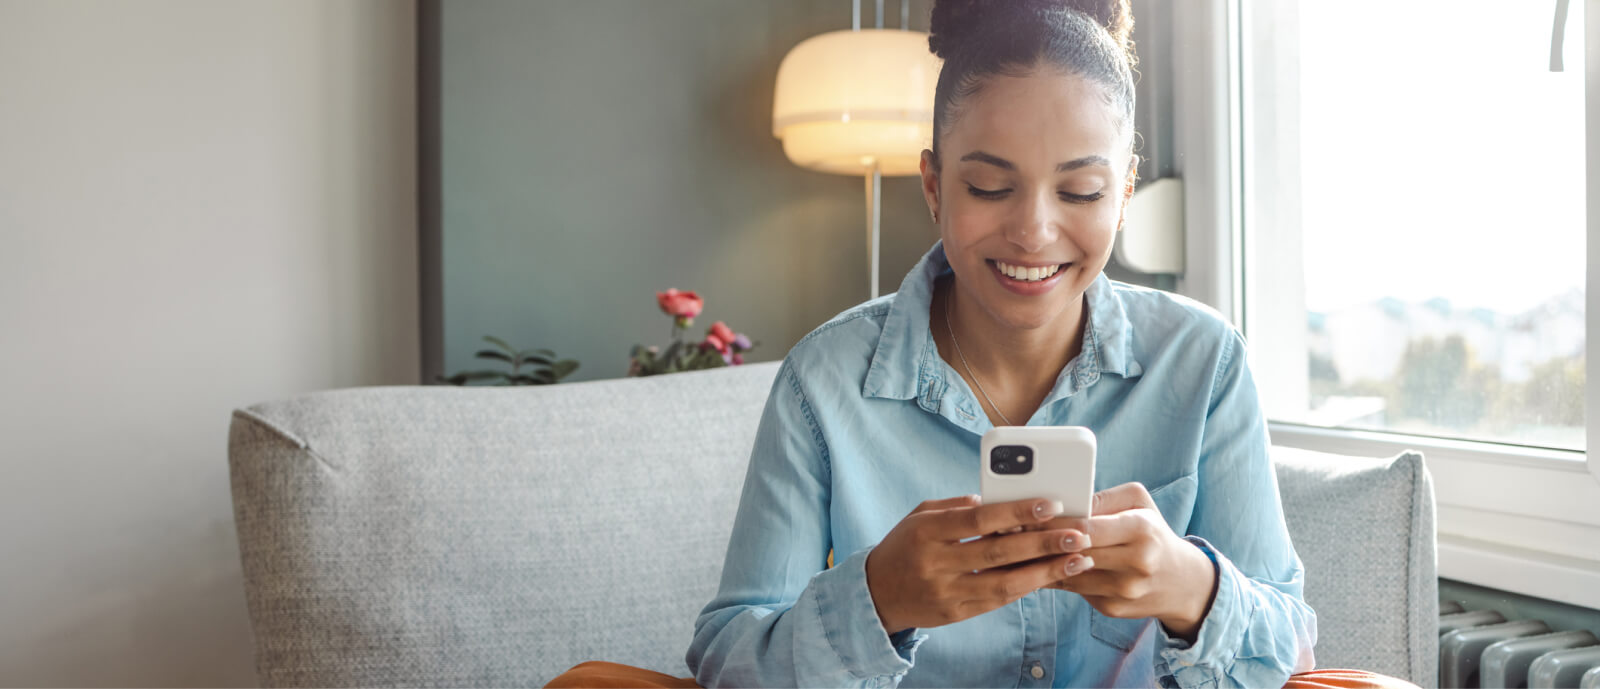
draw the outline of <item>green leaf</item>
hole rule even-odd
[[[524,356],[522,359],[523,363],[540,365],[544,366],[548,366],[553,363],[550,359],[540,356]]]
[[[548,349],[544,349],[532,349],[524,350],[520,353],[525,357],[532,355],[541,355],[552,358],[556,356],[555,352]]]
[[[513,358],[504,353],[492,350],[480,350],[474,355],[479,358],[494,359],[509,362],[513,362]]]
[[[548,370],[541,370],[532,375],[537,382],[534,384],[551,384],[557,382],[557,378]]]
[[[517,350],[503,340],[493,336],[486,335],[484,339],[502,348],[507,354],[516,354]]]
[[[579,362],[572,359],[563,359],[554,363],[552,367],[552,373],[557,381],[569,375],[579,367]]]
[[[469,382],[489,380],[506,377],[504,373],[499,371],[483,370],[476,371],[466,371],[455,374],[446,379],[450,383],[456,385],[464,385]]]

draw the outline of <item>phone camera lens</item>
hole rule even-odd
[[[1031,448],[1014,445],[1004,445],[992,448],[989,459],[989,465],[992,473],[1002,475],[1015,475],[1026,474],[1030,472],[1030,462]]]

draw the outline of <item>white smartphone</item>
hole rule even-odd
[[[1064,509],[1060,516],[1091,517],[1096,449],[1096,438],[1089,428],[1077,426],[1005,426],[991,429],[983,435],[981,442],[982,473],[981,478],[981,497],[984,505],[1021,500],[1044,498],[1059,501]]]

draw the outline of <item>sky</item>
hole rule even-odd
[[[1483,307],[1514,314],[1585,283],[1585,213],[1582,2],[1570,3],[1564,73],[1548,72],[1554,0],[1511,4],[1481,0],[1393,0],[1369,5],[1314,1],[1300,2],[1302,203],[1308,308],[1324,312],[1389,296],[1415,302],[1443,296],[1459,307]]]

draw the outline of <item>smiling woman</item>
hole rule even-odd
[[[1281,686],[1320,681],[1335,686],[1407,684],[1365,673],[1313,674],[1316,616],[1303,599],[1304,569],[1285,528],[1263,417],[1241,335],[1212,310],[1181,297],[1113,282],[1103,275],[1135,181],[1131,17],[1126,0],[940,0],[933,11],[930,48],[945,60],[936,91],[933,146],[921,156],[922,191],[941,236],[894,293],[846,310],[807,335],[784,357],[759,426],[717,594],[698,617],[687,663],[702,686]],[[1066,519],[1046,499],[980,504],[978,456],[983,433],[1014,420],[1030,426],[1087,426],[1097,438],[1095,515]]]

